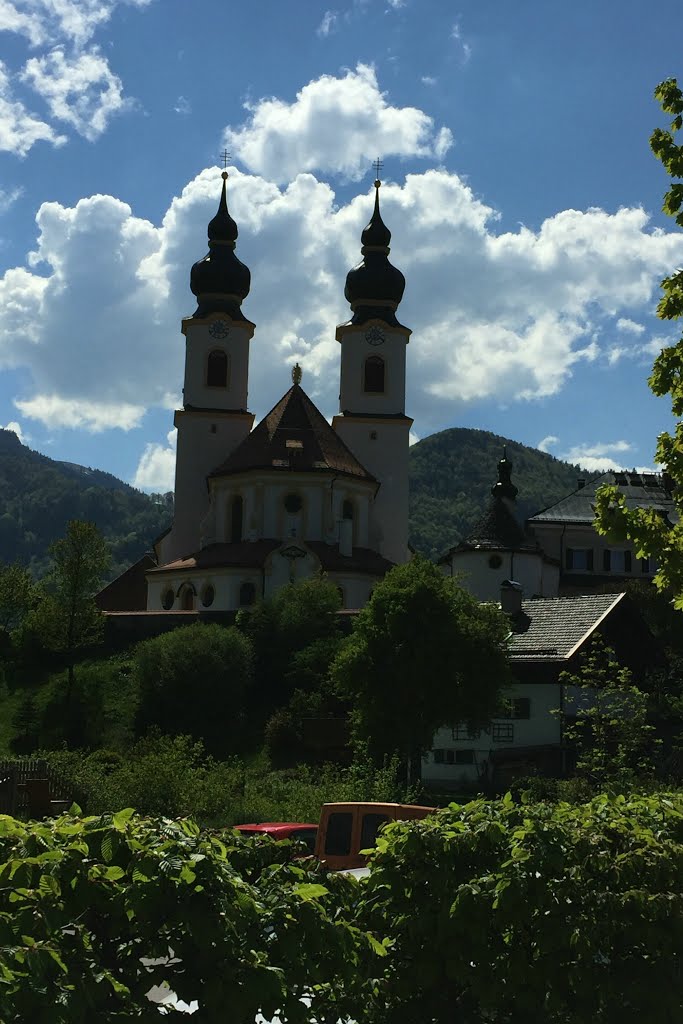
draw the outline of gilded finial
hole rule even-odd
[[[221,158],[223,162],[223,167],[224,169],[221,176],[224,181],[228,178],[227,165],[229,158],[230,160],[231,154],[225,148],[221,154]]]
[[[292,380],[295,385],[300,385],[303,371],[298,361],[292,369],[291,374]]]
[[[380,172],[383,167],[383,162],[379,157],[374,161],[373,166],[375,171],[376,179],[374,183],[375,188],[379,188],[381,184],[380,177],[379,179]]]

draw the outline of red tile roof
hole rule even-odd
[[[350,556],[340,554],[338,546],[319,541],[299,541],[283,542],[272,538],[253,542],[247,541],[212,544],[194,554],[151,569],[150,573],[161,573],[171,571],[187,571],[226,568],[261,568],[270,554],[277,549],[292,544],[308,549],[316,556],[323,570],[333,572],[346,572],[382,576],[394,565],[372,549],[355,547]]]
[[[374,482],[374,478],[355,457],[299,385],[295,384],[227,459],[211,473],[209,477],[219,477],[256,469],[272,469],[290,472],[330,471]]]
[[[95,597],[95,601],[99,610],[108,612],[142,610],[147,608],[147,592],[146,573],[157,565],[151,555],[146,554],[132,565],[119,576],[102,589]]]

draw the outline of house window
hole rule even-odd
[[[354,520],[354,512],[353,501],[346,499],[348,500],[344,500],[342,508],[342,518],[345,520]]]
[[[510,723],[494,723],[492,727],[492,738],[493,742],[513,743],[514,739],[514,725]]]
[[[184,611],[192,611],[195,607],[195,592],[194,588],[191,584],[187,584],[181,589],[180,599],[181,609]]]
[[[433,759],[435,764],[444,764],[444,753],[445,753],[443,749],[435,749],[432,751],[433,755]]]
[[[240,542],[242,539],[243,517],[243,499],[240,495],[236,495],[233,499],[231,504],[230,527],[230,542]]]
[[[632,571],[632,555],[630,550],[608,550],[603,551],[603,567],[605,571],[629,573]]]
[[[473,765],[475,761],[474,749],[468,749],[466,750],[458,750],[454,751],[454,763],[457,765]]]
[[[364,391],[367,393],[373,393],[382,394],[385,390],[385,364],[383,359],[378,356],[370,356],[365,360],[364,371]]]
[[[648,557],[640,559],[640,570],[641,574],[646,574],[648,575],[654,573],[654,560]]]
[[[212,584],[207,584],[203,589],[201,595],[201,602],[204,607],[209,607],[213,604],[215,597],[215,590]]]
[[[530,698],[526,697],[517,697],[505,699],[495,717],[500,719],[521,720],[530,720]]]
[[[206,383],[208,387],[212,387],[223,388],[227,387],[228,377],[228,356],[223,350],[214,350],[209,353],[207,361]]]
[[[452,730],[452,736],[453,740],[461,741],[475,738],[477,734],[470,729],[467,723],[458,723]]]
[[[175,598],[174,592],[171,588],[167,588],[163,593],[162,598],[162,607],[166,610],[170,610],[173,606]]]
[[[592,549],[585,549],[567,548],[566,553],[565,564],[566,570],[581,571],[593,571],[593,553]]]
[[[343,588],[340,586],[338,586],[337,589],[340,601],[340,607],[343,608],[345,607],[345,596]]]
[[[256,589],[254,583],[246,581],[242,583],[240,587],[239,598],[240,607],[245,607],[253,605],[256,599]]]

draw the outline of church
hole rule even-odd
[[[248,410],[250,347],[256,328],[241,309],[250,291],[250,271],[235,254],[238,228],[229,211],[226,190],[228,174],[224,171],[218,211],[208,226],[209,253],[192,266],[189,285],[198,303],[193,315],[181,321],[186,351],[182,408],[175,412],[177,439],[174,523],[158,541],[146,569],[146,611],[158,613],[184,611],[228,612],[250,605],[288,583],[323,572],[338,587],[344,607],[357,608],[366,603],[374,586],[394,564],[408,561],[408,467],[410,419],[405,413],[406,353],[411,332],[395,316],[405,288],[404,276],[389,260],[391,234],[381,218],[378,179],[375,183],[374,211],[361,236],[361,262],[348,272],[344,294],[352,316],[335,330],[340,349],[340,409],[330,425],[302,388],[302,370],[297,364],[291,372],[292,386],[254,428],[255,415]]]

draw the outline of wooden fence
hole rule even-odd
[[[0,760],[0,813],[22,818],[42,818],[68,809],[72,801],[70,787],[62,775],[41,758],[28,760]]]

